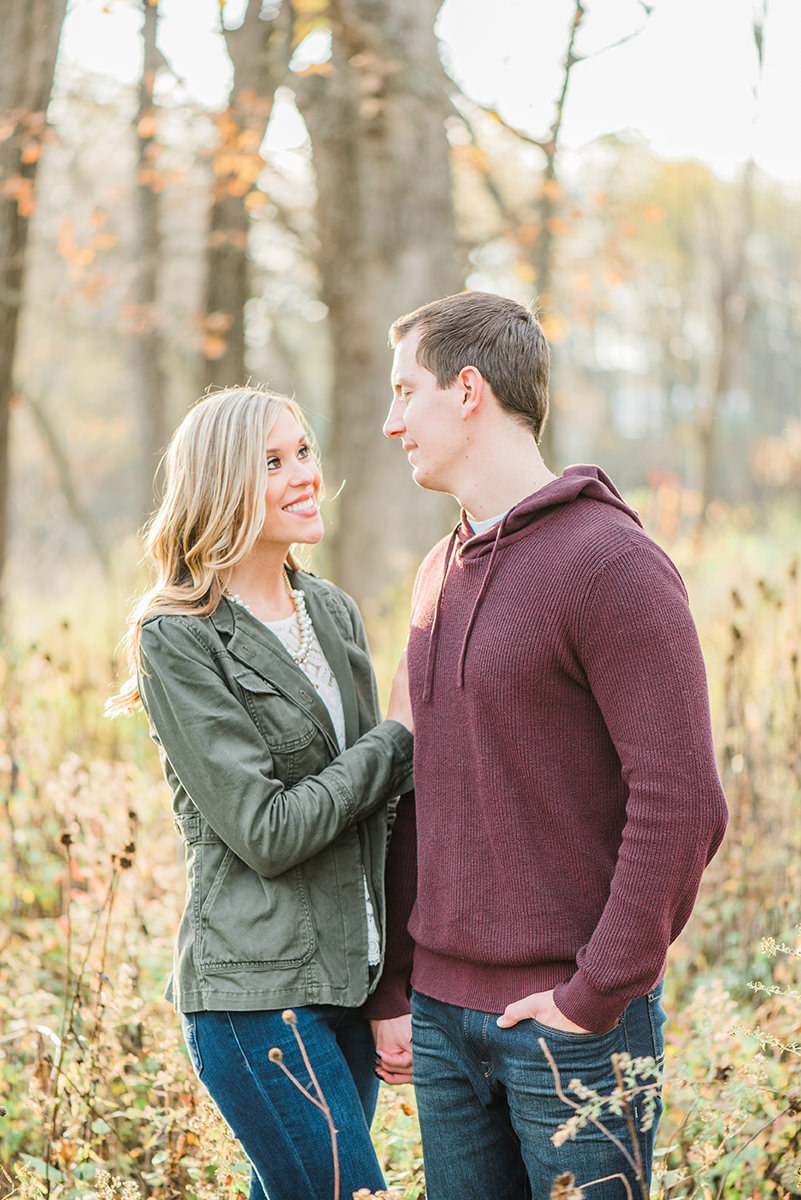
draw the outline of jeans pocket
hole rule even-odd
[[[197,1032],[197,1015],[193,1013],[181,1014],[182,1031],[192,1067],[198,1079],[202,1079],[203,1071],[203,1062],[199,1047]]]
[[[582,1044],[595,1042],[599,1042],[616,1034],[621,1022],[605,1033],[598,1033],[591,1031],[580,1032],[564,1030],[544,1024],[532,1017],[527,1019],[532,1027],[537,1030],[540,1036],[570,1043]]]

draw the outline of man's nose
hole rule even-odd
[[[392,399],[387,417],[383,425],[383,433],[387,438],[401,437],[405,427],[402,417],[402,407],[396,397]]]

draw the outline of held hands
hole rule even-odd
[[[388,1084],[412,1083],[411,1016],[407,1014],[393,1018],[370,1021],[376,1045],[377,1059],[376,1074]]]
[[[406,726],[409,730],[413,732],[413,723],[409,692],[406,649],[404,648],[392,683],[389,704],[386,718],[395,720]]]
[[[582,1033],[591,1032],[569,1020],[555,1005],[552,990],[532,994],[507,1006],[504,1012],[497,1020],[497,1025],[502,1028],[509,1028],[523,1020],[533,1018],[542,1024],[567,1032]]]

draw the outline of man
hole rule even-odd
[[[419,569],[412,600],[408,666],[415,731],[415,789],[399,806],[388,865],[388,958],[380,989],[367,1005],[376,1032],[380,1076],[393,1083],[410,1077],[408,982],[411,977],[414,1078],[421,1126],[428,1200],[544,1200],[558,1175],[571,1174],[599,1200],[635,1195],[650,1176],[662,1048],[660,992],[668,946],[690,916],[703,869],[723,839],[727,812],[713,753],[704,666],[684,587],[674,567],[598,467],[569,467],[558,478],[544,465],[537,444],[547,412],[549,353],[542,329],[526,308],[504,297],[469,291],[422,307],[393,324],[393,399],[383,432],[401,442],[419,486],[454,494],[464,509],[457,529],[433,548]],[[625,1113],[602,1109],[603,1131],[589,1121],[559,1147],[550,1139],[573,1111],[559,1093],[578,1103],[572,1080],[606,1097],[617,1087],[612,1055],[623,1052],[657,1061],[632,1105],[638,1136],[633,1142]]]

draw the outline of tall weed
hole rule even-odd
[[[143,719],[102,720],[102,704],[111,687],[113,652],[86,629],[60,617],[27,641],[4,645],[0,663],[0,850],[5,871],[0,907],[0,1196],[57,1200],[166,1200],[180,1196],[225,1200],[247,1195],[247,1168],[241,1152],[191,1072],[174,1014],[161,998],[185,884],[165,790]],[[730,833],[706,875],[694,917],[672,952],[664,996],[669,1015],[665,1086],[666,1110],[658,1138],[654,1200],[801,1197],[798,1062],[801,1028],[798,921],[801,874],[801,674],[799,667],[799,581],[797,564],[752,571],[740,555],[735,586],[720,571],[721,554],[693,563],[688,553],[685,569],[706,650],[722,773],[732,812]],[[376,1124],[377,1143],[394,1196],[409,1200],[423,1196],[422,1169],[413,1093],[382,1088]],[[405,588],[372,623],[371,638],[385,689],[405,634]]]

